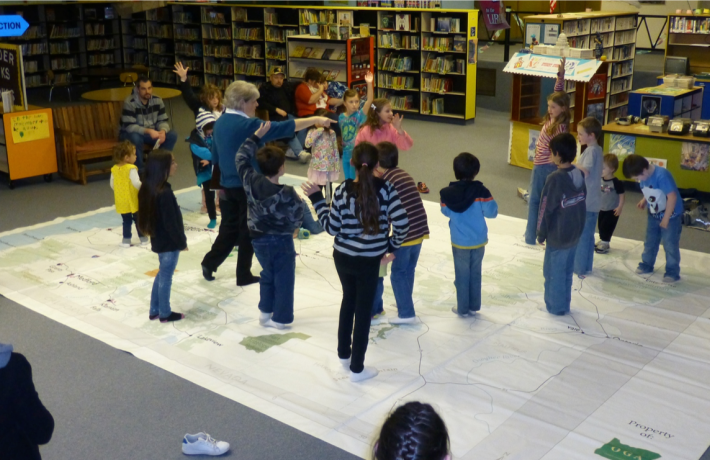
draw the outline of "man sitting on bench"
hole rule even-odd
[[[132,94],[124,100],[121,121],[121,130],[119,136],[119,141],[128,140],[136,147],[137,159],[135,163],[140,172],[143,168],[143,148],[145,143],[152,149],[159,139],[161,148],[172,152],[177,140],[177,133],[170,130],[164,103],[160,97],[152,95],[152,82],[147,76],[141,75],[137,81],[137,85]]]

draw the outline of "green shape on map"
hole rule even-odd
[[[244,338],[240,343],[242,345],[249,350],[257,353],[261,353],[266,351],[274,346],[278,346],[283,344],[292,339],[307,340],[311,336],[301,333],[290,332],[285,334],[275,334]]]
[[[600,448],[595,450],[595,454],[596,454],[611,460],[654,460],[662,457],[661,455],[644,449],[631,447],[623,444],[616,438],[614,439]]]

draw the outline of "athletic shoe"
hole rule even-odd
[[[213,229],[217,226],[217,222],[216,219],[211,219],[208,225],[207,224],[207,228],[212,229]]]
[[[123,247],[127,248],[131,247],[131,239],[129,238],[123,238],[121,243],[120,246]]]
[[[260,277],[256,276],[252,276],[251,278],[247,280],[237,281],[236,285],[240,287],[246,286],[251,284],[258,283],[260,279]]]
[[[272,313],[260,312],[259,317],[259,322],[262,326],[263,325],[272,318]]]
[[[529,194],[527,190],[521,188],[517,188],[517,195],[527,203],[528,201],[529,203]]]
[[[351,382],[360,382],[365,380],[370,379],[378,375],[377,369],[370,367],[364,367],[363,371],[359,373],[350,372],[350,378]]]
[[[298,156],[298,159],[300,163],[304,164],[308,163],[311,159],[312,155],[309,153],[305,151],[301,151]]]
[[[185,315],[181,313],[176,312],[172,312],[168,317],[164,318],[160,318],[160,322],[163,323],[173,322],[178,321],[185,318]]]
[[[665,283],[670,283],[668,284],[674,283],[680,281],[680,276],[676,277],[667,276],[667,275],[663,277],[662,281]]]
[[[389,323],[392,324],[410,324],[418,322],[416,316],[413,317],[407,318],[394,317],[389,319]]]
[[[186,434],[183,439],[182,444],[182,452],[187,455],[205,455],[214,456],[221,455],[227,452],[230,447],[229,443],[222,441],[218,441],[214,439],[207,433],[200,432],[196,434]]]
[[[141,246],[148,246],[150,242],[149,237],[145,236],[141,236],[143,237],[140,237],[140,242]]]
[[[202,266],[202,273],[204,278],[208,281],[212,281],[216,278],[213,276],[213,272],[210,269],[203,265]]]
[[[260,319],[260,324],[264,327],[271,327],[276,329],[281,330],[285,329],[286,325],[285,324],[276,322],[270,318],[262,323]]]
[[[159,317],[159,315],[158,314],[152,315],[149,314],[149,320],[153,321],[154,320],[158,319]]]
[[[595,245],[595,252],[601,254],[607,254],[609,251],[610,246],[608,242],[600,241]]]
[[[468,313],[464,314],[459,314],[458,309],[457,307],[452,307],[451,311],[461,318],[470,317],[468,316],[473,316],[472,312],[469,311]]]
[[[351,358],[343,359],[339,358],[339,361],[343,368],[347,371],[349,371],[351,360]]]
[[[293,151],[289,146],[285,152],[285,157],[288,159],[297,160],[298,158],[294,151]]]
[[[640,275],[651,274],[652,272],[652,270],[647,270],[643,268],[639,267],[638,267],[635,272]]]

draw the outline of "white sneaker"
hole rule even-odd
[[[140,237],[140,242],[141,246],[148,246],[150,243],[149,237],[143,236],[144,237]]]
[[[339,357],[339,360],[344,369],[344,370],[349,371],[350,369],[351,358],[344,359],[340,359]]]
[[[214,456],[221,455],[227,452],[230,447],[229,443],[222,441],[218,441],[214,439],[207,433],[200,432],[196,434],[186,434],[183,439],[182,444],[182,452],[187,455],[207,455]]]
[[[272,318],[272,313],[260,312],[259,317],[259,322],[262,326],[263,325]]]
[[[413,317],[407,318],[394,317],[389,319],[389,323],[392,324],[410,324],[418,322],[416,316]]]
[[[350,378],[351,382],[358,382],[373,378],[378,375],[378,369],[371,367],[364,367],[363,371],[359,373],[350,372]]]
[[[294,151],[293,151],[289,146],[285,152],[285,154],[286,158],[293,159],[298,159],[298,158]]]
[[[129,238],[123,238],[121,243],[120,246],[126,248],[130,248],[131,246],[131,239]]]
[[[276,322],[269,318],[269,319],[263,322],[260,321],[261,325],[265,327],[272,327],[280,330],[284,329],[287,325],[280,323]]]
[[[311,159],[312,155],[309,153],[305,151],[301,151],[298,156],[300,163],[304,164],[308,163]]]

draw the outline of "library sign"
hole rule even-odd
[[[13,100],[13,110],[18,111],[27,110],[24,77],[24,73],[21,50],[19,46],[5,43],[0,43],[0,93],[11,92]]]
[[[29,25],[23,17],[18,15],[0,15],[0,37],[8,37],[21,36],[28,29]]]

